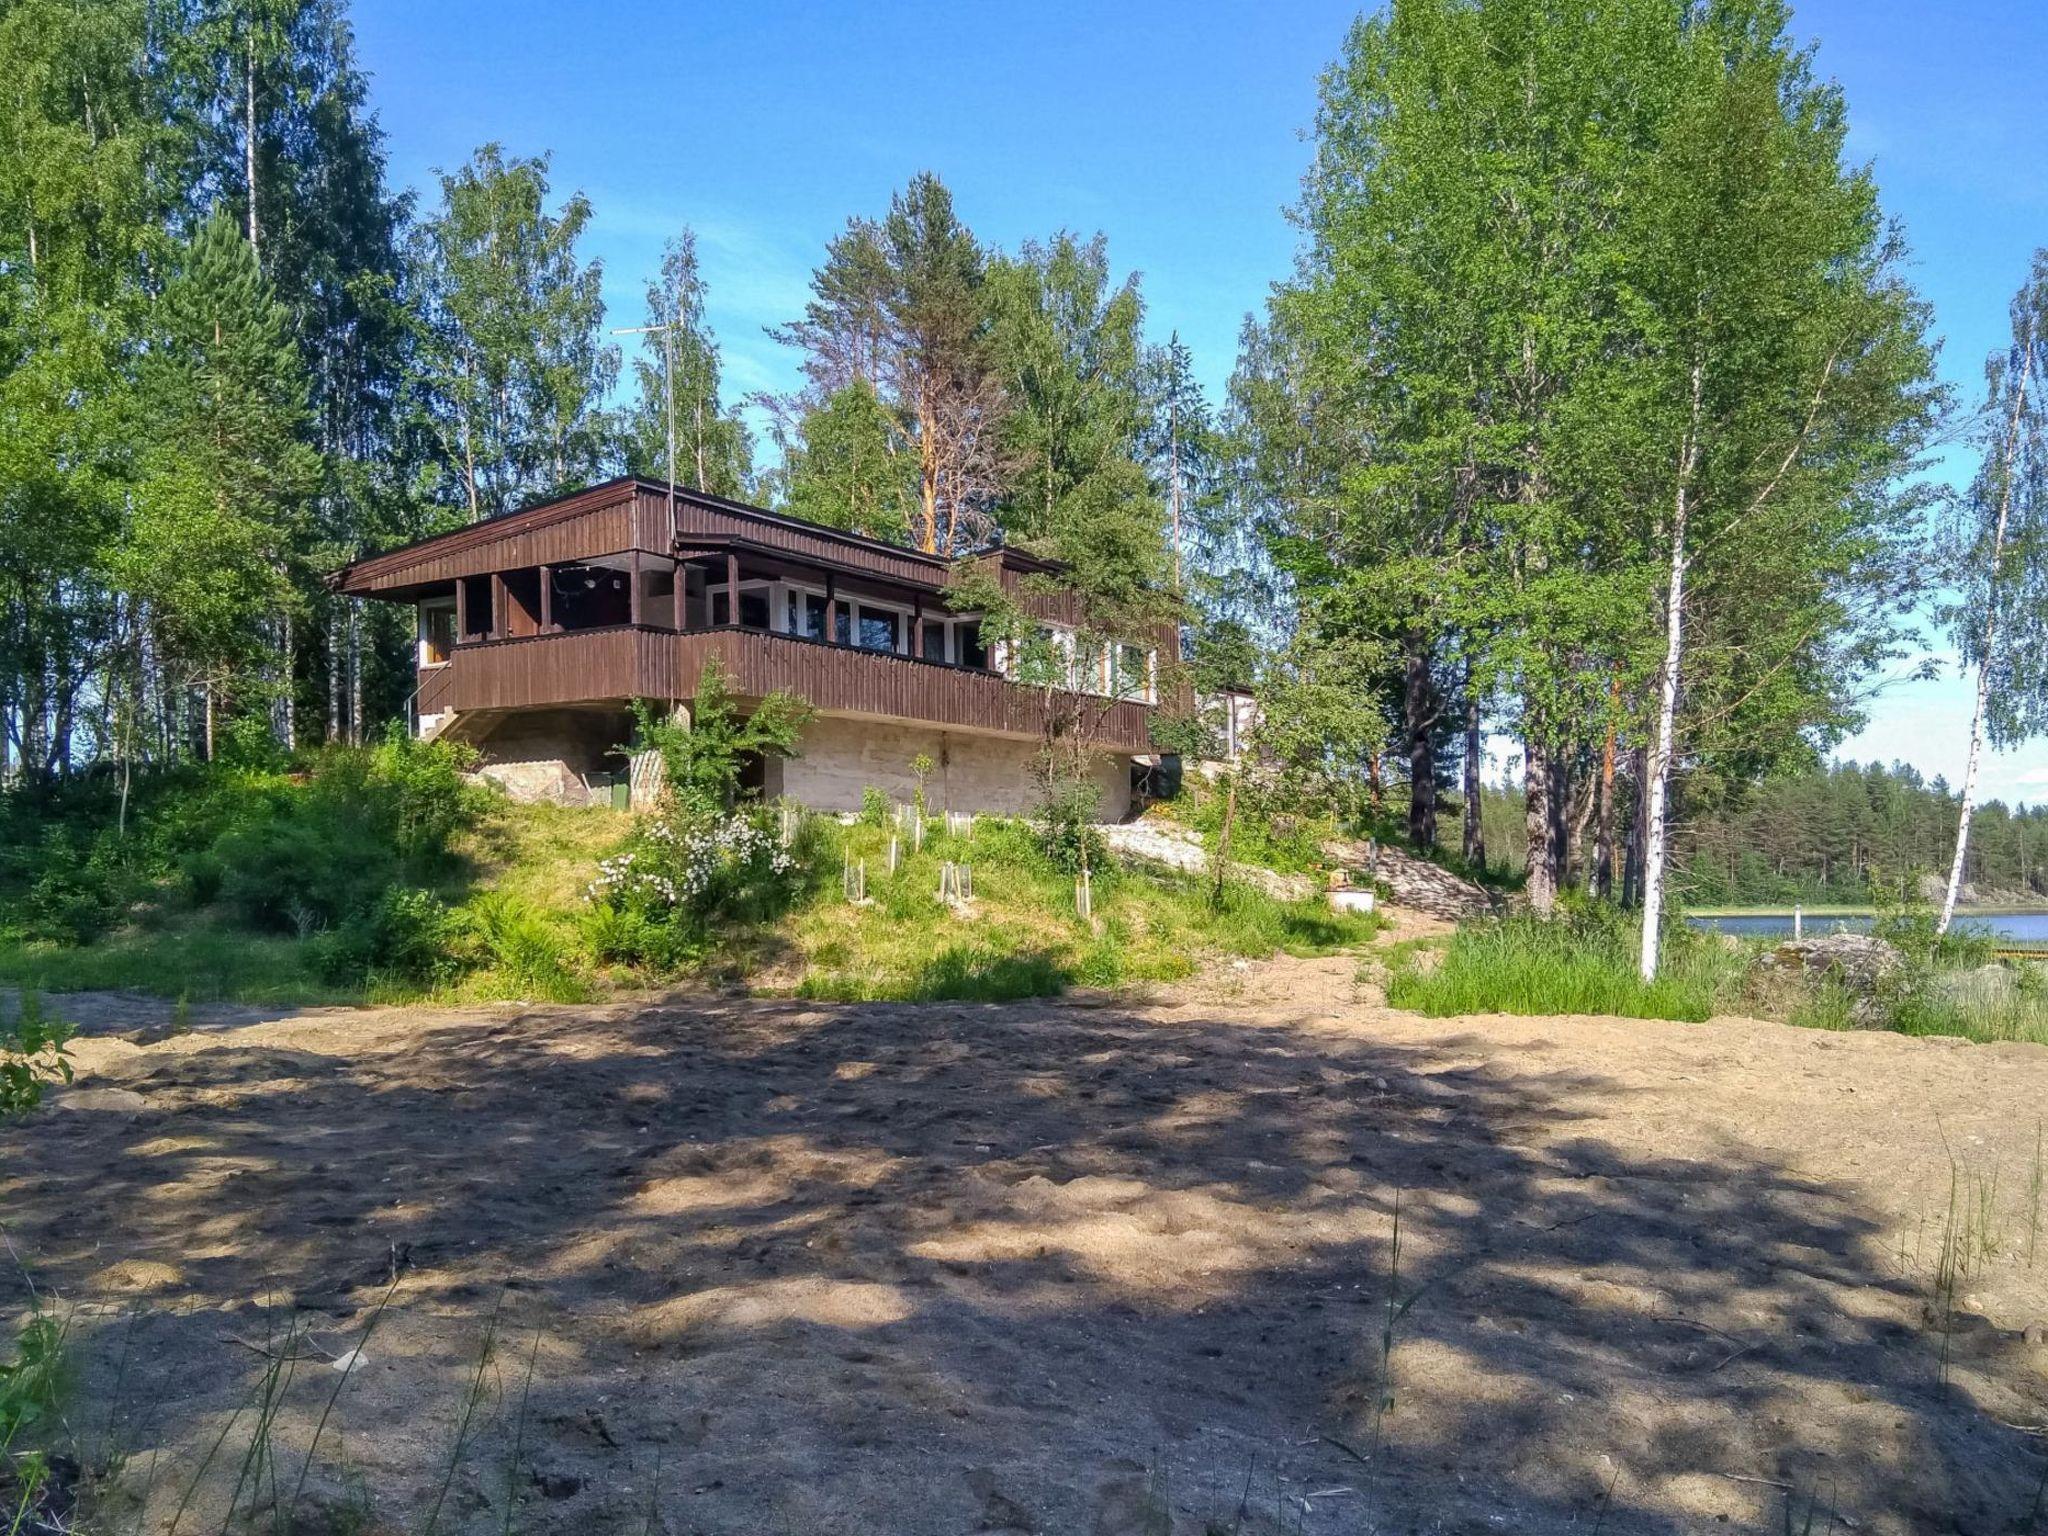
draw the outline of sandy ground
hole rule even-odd
[[[1222,1531],[1685,1532],[1801,1528],[1885,1533],[2025,1531],[2047,1467],[2048,1348],[2048,1248],[2027,1264],[2029,1181],[2048,1090],[2048,1049],[1811,1033],[1740,1019],[1695,1026],[1591,1018],[1426,1020],[1385,1010],[1346,959],[1235,967],[1159,996],[1016,1005],[838,1006],[682,996],[606,1007],[195,1015],[192,1032],[166,1035],[144,1005],[81,1001],[80,1084],[0,1137],[0,1217],[22,1262],[71,1315],[87,1378],[71,1426],[90,1459],[122,1458],[117,1480],[160,1532],[216,1440],[181,1530],[220,1530],[272,1341],[303,1327],[272,1432],[286,1486],[382,1296],[391,1296],[330,1415],[297,1531],[423,1531],[445,1479],[439,1531],[554,1532],[1117,1533]],[[1997,1194],[1952,1327],[1928,1303],[1952,1181],[1949,1152]],[[494,1317],[496,1345],[465,1434],[463,1404]],[[1406,1307],[1381,1364],[1389,1288]],[[20,1274],[0,1279],[0,1311],[27,1299]]]

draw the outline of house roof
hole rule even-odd
[[[637,548],[665,555],[674,541],[693,546],[776,547],[795,558],[811,558],[880,579],[941,588],[958,567],[987,559],[1019,574],[1051,574],[1064,566],[1005,546],[950,558],[743,503],[688,487],[637,476],[621,476],[363,558],[335,572],[328,582],[339,590],[395,596],[415,584],[445,580],[493,564],[480,553],[490,545],[518,542],[514,566]],[[560,535],[561,525],[614,513],[592,537],[609,548],[584,550]],[[669,531],[634,510],[659,509],[663,517],[672,490],[678,512],[677,527]]]

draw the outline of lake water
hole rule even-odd
[[[1957,914],[1955,926],[1989,933],[1999,939],[2022,944],[2048,944],[2048,912],[1965,912]],[[1792,913],[1788,912],[1737,916],[1708,916],[1689,919],[1696,926],[1736,935],[1758,937],[1790,936],[1793,926]],[[1803,919],[1803,932],[1811,937],[1832,932],[1868,932],[1874,920],[1871,915],[1807,915]]]

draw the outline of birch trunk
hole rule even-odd
[[[348,615],[348,664],[350,699],[348,721],[348,733],[350,744],[358,746],[363,745],[363,699],[361,601],[350,597]]]
[[[1668,784],[1675,743],[1675,718],[1683,661],[1685,583],[1688,570],[1687,527],[1690,510],[1690,483],[1696,465],[1704,367],[1696,361],[1691,372],[1691,411],[1679,461],[1674,505],[1665,619],[1666,652],[1662,669],[1657,730],[1646,768],[1647,827],[1644,846],[1643,911],[1639,972],[1645,982],[1655,980],[1660,960],[1660,930],[1665,884]]]
[[[1463,858],[1475,869],[1484,870],[1486,860],[1482,813],[1482,791],[1483,745],[1479,701],[1473,689],[1469,665],[1466,674],[1463,785],[1465,808],[1462,842]]]
[[[1554,908],[1556,894],[1552,862],[1549,758],[1545,747],[1532,732],[1524,738],[1525,766],[1526,891],[1533,911],[1548,916]]]
[[[255,75],[257,69],[253,21],[245,55],[244,128],[245,142],[244,165],[247,208],[247,236],[251,251],[260,268],[259,225],[257,198],[257,121]]]
[[[1987,584],[1987,599],[1967,759],[1963,778],[1957,836],[1937,934],[1946,934],[1953,920],[1966,866],[1968,839],[1974,811],[1975,789],[1984,740],[1984,726],[1990,695],[1991,673],[1998,632],[1998,578],[2007,532],[2011,501],[2013,471],[2025,407],[2030,370],[2026,365],[2031,349],[2031,327],[2022,330],[2018,352],[2021,363],[2014,386],[2014,403],[2003,448],[1999,505],[1995,523]]]

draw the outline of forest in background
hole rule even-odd
[[[1862,905],[1921,897],[1915,882],[1946,866],[1955,834],[1959,796],[1943,779],[1928,780],[1910,765],[1841,762],[1747,786],[1726,786],[1710,804],[1685,808],[1674,843],[1674,889],[1686,905]],[[2033,903],[2048,900],[2048,806],[2009,808],[1995,799],[1977,808],[1970,840],[1967,880],[1977,901]],[[1524,869],[1523,797],[1511,788],[1489,787],[1483,792],[1484,837],[1510,875]]]
[[[548,158],[487,142],[420,199],[393,187],[342,0],[0,0],[0,316],[0,770],[30,786],[92,770],[130,775],[197,759],[274,760],[318,741],[360,741],[403,714],[413,675],[405,615],[336,599],[322,578],[346,560],[623,471],[663,473],[673,399],[680,479],[885,538],[956,552],[1000,538],[1068,561],[1096,645],[1135,625],[1178,617],[1197,684],[1251,682],[1265,700],[1255,801],[1330,804],[1360,818],[1399,792],[1410,842],[1437,850],[1439,794],[1474,795],[1486,735],[1517,741],[1525,785],[1512,838],[1464,825],[1455,853],[1471,865],[1517,863],[1538,911],[1574,886],[1658,913],[1667,865],[1688,899],[1859,723],[1865,679],[1944,625],[1983,684],[1973,745],[2024,741],[2043,718],[2044,279],[2023,288],[1980,409],[1936,384],[1928,316],[1869,171],[1844,157],[1848,106],[1774,0],[1411,0],[1359,19],[1321,80],[1296,267],[1247,321],[1225,398],[1206,400],[1178,338],[1150,336],[1140,281],[1115,269],[1105,237],[1060,229],[1008,251],[975,237],[940,178],[922,171],[826,243],[804,311],[772,333],[801,357],[803,385],[783,398],[729,398],[684,211],[638,317],[606,316],[585,197],[551,187]],[[1836,887],[1901,855],[1941,862],[1924,837],[1866,853],[1854,828],[1759,854],[1772,877]],[[1953,496],[1923,473],[1938,433],[1981,444],[1978,481]],[[1205,721],[1168,722],[1163,745],[1205,751]],[[651,326],[628,355],[607,338],[617,317]]]

